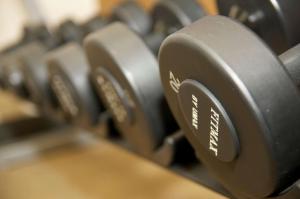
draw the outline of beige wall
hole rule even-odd
[[[84,21],[92,15],[99,11],[100,5],[97,0],[0,0],[0,49],[16,40],[20,37],[22,26],[30,17],[36,15],[36,13],[28,14],[24,6],[24,2],[29,2],[35,5],[38,9],[39,13],[49,26],[54,26],[58,24],[62,19],[67,17],[71,17],[77,21]]]
[[[41,16],[46,22],[49,26],[54,26],[58,24],[63,18],[70,17],[79,22],[85,20],[96,13],[101,10],[104,15],[108,14],[114,6],[123,0],[0,0],[0,25],[1,29],[0,34],[0,49],[16,40],[20,37],[22,24],[26,22],[30,16]],[[216,13],[215,0],[197,0],[201,2],[209,13],[214,14]],[[29,2],[37,7],[39,11],[38,13],[34,13],[28,14],[24,6],[24,2]],[[138,0],[146,9],[150,9],[157,0]]]

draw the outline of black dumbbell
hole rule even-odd
[[[122,2],[116,7],[113,10],[109,20],[110,22],[114,22],[118,21],[128,25],[135,32],[140,35],[144,35],[148,34],[151,30],[151,28],[152,22],[149,16],[144,10],[136,1],[132,0],[127,0]]]
[[[28,90],[30,99],[41,108],[42,112],[47,112],[53,108],[53,107],[57,107],[57,103],[49,87],[47,79],[48,78],[46,66],[46,61],[44,55],[48,52],[56,47],[58,47],[65,43],[72,41],[77,42],[81,42],[83,38],[87,33],[88,31],[92,30],[98,26],[104,26],[105,22],[102,18],[98,16],[81,25],[79,25],[73,22],[68,20],[62,23],[58,28],[56,32],[56,46],[50,47],[38,42],[32,43],[27,46],[27,53],[23,53],[18,60],[20,62],[21,74],[23,75],[24,79],[25,88]]]
[[[95,126],[99,121],[99,115],[102,110],[102,106],[94,92],[93,88],[90,82],[87,60],[82,48],[78,43],[70,43],[52,52],[47,55],[48,77],[50,86],[61,109],[66,120],[72,123],[77,124],[83,127],[88,127]]]
[[[29,55],[35,52],[31,52],[32,46],[36,45],[40,46],[37,49],[42,45],[44,46],[42,51],[45,52],[44,48],[46,49],[50,49],[54,48],[71,39],[80,39],[79,35],[83,35],[78,32],[76,24],[69,21],[65,21],[67,22],[62,23],[55,33],[51,33],[47,30],[45,26],[38,26],[33,28],[29,28],[24,33],[23,39],[8,50],[6,50],[2,57],[0,65],[1,70],[1,74],[0,74],[4,87],[11,90],[19,96],[26,98],[29,96],[24,83],[24,78],[20,69],[20,57],[27,57],[24,55]],[[40,55],[42,53],[36,52]],[[37,56],[31,56],[35,58]]]
[[[263,1],[257,0],[217,0],[217,2],[220,14],[234,18],[248,26],[264,39],[272,48],[277,53],[281,53],[300,42],[300,21],[298,20],[300,17],[299,6],[300,8],[300,2],[296,0],[267,0]]]
[[[150,33],[146,35],[143,39],[147,45],[156,55],[163,40],[169,35],[173,33],[181,28],[186,26],[190,24],[200,18],[206,15],[205,11],[200,7],[198,1],[193,1],[171,0],[161,0],[156,3],[151,13],[153,23],[152,28]]]
[[[89,68],[85,54],[80,44],[73,43],[62,47],[54,51],[48,55],[48,61],[49,79],[51,87],[55,94],[55,96],[58,100],[62,110],[67,120],[85,127],[96,127],[100,119],[100,114],[104,111],[103,106],[99,101],[98,97],[95,94],[93,86],[90,81]],[[130,1],[126,1],[118,6],[113,12],[112,16],[110,17],[109,21],[119,20],[127,23],[131,29],[139,34],[143,35],[147,33],[151,27],[150,19],[148,15],[136,2]]]
[[[206,17],[167,38],[161,47],[159,60],[161,77],[168,103],[181,128],[186,134],[201,160],[224,186],[240,198],[254,199],[271,197],[279,194],[299,179],[300,157],[299,150],[300,144],[300,122],[300,96],[299,89],[300,49],[299,45],[286,52],[278,58],[267,46],[263,41],[247,28],[225,17],[217,16],[213,17]]]
[[[1,53],[0,72],[0,78],[2,87],[7,88],[12,90],[22,97],[27,95],[23,85],[21,84],[22,80],[22,76],[18,71],[17,65],[20,64],[14,59],[27,50],[22,49],[28,44],[34,41],[39,41],[48,45],[54,45],[54,41],[50,39],[52,35],[45,25],[36,25],[34,26],[25,26],[24,29],[22,38],[19,41],[3,50]],[[4,65],[11,65],[13,68],[5,68],[8,67]]]
[[[165,138],[176,130],[177,126],[169,113],[168,107],[165,102],[162,88],[159,76],[159,71],[157,61],[155,56],[151,50],[140,37],[124,25],[120,23],[116,23],[107,27],[88,36],[85,42],[85,47],[91,68],[91,77],[98,94],[105,105],[111,112],[116,125],[123,136],[128,140],[138,153],[147,156],[153,155],[154,151],[161,145]],[[179,19],[185,16],[186,21],[191,20],[186,12],[201,13],[198,17],[202,17],[201,7],[192,0],[186,1],[182,4],[177,1],[162,0],[157,5],[157,9],[165,11],[158,21],[168,24],[169,20],[172,27],[179,27],[183,25]],[[175,22],[177,22],[176,26],[173,26]]]
[[[1,66],[1,76],[2,85],[5,90],[7,90],[11,91],[21,97],[26,98],[28,97],[28,92],[24,86],[23,81],[23,77],[19,69],[20,65],[18,61],[13,58],[18,55],[22,52],[18,50],[12,55],[6,55],[1,61],[5,65]]]

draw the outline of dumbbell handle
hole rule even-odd
[[[299,89],[300,87],[300,44],[299,44],[294,47],[290,49],[278,57],[282,61],[291,77]]]

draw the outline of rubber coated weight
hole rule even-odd
[[[46,58],[43,56],[53,48],[43,47],[39,44],[35,43],[36,44],[32,44],[32,49],[35,49],[35,51],[28,49],[29,53],[27,53],[21,57],[22,67],[27,89],[28,89],[33,101],[39,106],[43,113],[47,113],[51,112],[56,116],[61,115],[61,111],[57,108],[57,102],[49,86],[47,70],[46,65]],[[95,17],[85,23],[80,27],[72,22],[70,21],[63,23],[60,28],[58,32],[64,32],[64,37],[59,36],[60,40],[63,40],[59,43],[62,44],[71,40],[75,42],[79,42],[83,39],[83,35],[86,35],[88,30],[92,30],[97,27],[100,28],[104,26],[105,22],[99,17]],[[72,28],[65,28],[67,27],[74,27]],[[68,29],[69,31],[65,30]]]
[[[161,83],[159,77],[158,65],[156,59],[152,53],[138,36],[123,24],[115,23],[103,29],[88,36],[85,42],[85,47],[92,71],[92,78],[98,93],[106,106],[111,112],[116,125],[122,134],[135,148],[140,153],[147,156],[151,154],[162,142],[167,133],[171,133],[166,129],[171,117],[168,113],[166,104],[164,103]]]
[[[55,69],[51,69],[53,76],[61,80],[52,81],[52,87],[56,92],[55,96],[59,99],[61,107],[67,118],[75,123],[86,126],[93,126],[97,124],[99,114],[103,111],[100,104],[96,101],[100,101],[95,96],[89,81],[89,75],[87,69],[87,64],[78,49],[74,51],[74,44],[73,47],[68,47],[58,50],[58,52],[52,52],[56,55],[51,58],[52,65],[54,62],[58,65]],[[151,24],[149,17],[141,7],[135,2],[129,1],[121,4],[115,9],[110,20],[118,20],[126,22],[134,30],[140,34],[144,34],[149,31]],[[86,25],[82,25],[88,30],[98,30],[106,24],[102,19],[102,24],[100,19],[94,18]],[[79,59],[80,61],[76,66],[76,71],[74,68],[75,64],[71,59]],[[66,58],[67,54],[69,58],[69,61],[61,61]],[[55,82],[61,86],[56,86],[54,82]],[[76,79],[80,79],[82,81],[77,81]],[[54,79],[51,76],[50,79]]]
[[[5,81],[9,84],[8,80],[13,77],[11,77],[7,76],[9,72],[9,69],[2,70],[2,66],[6,64],[5,61],[10,60],[17,59],[17,55],[19,55],[18,51],[20,51],[18,49],[23,47],[30,43],[35,41],[39,41],[50,47],[54,46],[55,45],[57,40],[52,37],[54,37],[49,31],[46,26],[42,25],[38,25],[34,26],[28,26],[24,27],[23,36],[19,41],[11,46],[8,47],[1,52],[1,56],[0,65],[1,69],[0,70],[0,78],[3,85],[4,87]],[[7,71],[6,78],[2,76],[6,76],[5,75],[1,73],[6,70]],[[19,75],[15,75],[15,80],[16,79],[21,79],[16,77],[17,76]],[[18,67],[17,67],[13,70],[17,70]],[[14,86],[11,83],[10,86]],[[2,79],[5,78],[6,80]],[[22,93],[19,94],[23,95]],[[27,50],[23,51],[24,52]],[[7,59],[5,58],[8,57]]]
[[[48,55],[47,61],[49,77],[49,81],[52,89],[55,93],[55,95],[59,102],[60,106],[64,113],[66,119],[77,124],[81,124],[83,126],[92,126],[96,124],[98,120],[98,117],[102,109],[100,103],[99,105],[98,100],[90,83],[89,74],[89,69],[87,60],[81,46],[75,43],[70,43],[56,50]]]
[[[72,38],[74,37],[66,37],[69,36],[69,32],[67,27],[71,26],[71,22],[67,22],[62,24],[59,30],[55,34],[51,34],[42,26],[34,27],[27,30],[23,40],[22,44],[17,44],[14,46],[20,46],[16,48],[18,49],[13,50],[13,48],[6,53],[1,64],[4,68],[2,70],[4,74],[2,75],[4,80],[3,81],[5,85],[16,92],[18,96],[24,97],[28,97],[27,88],[25,88],[24,79],[23,75],[20,70],[20,64],[21,62],[20,57],[25,54],[30,57],[31,48],[30,46],[32,42],[41,42],[48,50],[55,47],[63,42],[68,39]],[[31,56],[32,59],[39,58],[37,57]],[[64,37],[60,37],[62,33],[64,33]],[[27,56],[22,56],[25,57]]]
[[[154,151],[162,144],[163,140],[168,134],[173,133],[177,128],[165,102],[159,77],[158,68],[156,60],[148,47],[139,36],[123,25],[117,23],[89,36],[85,43],[87,53],[92,69],[92,78],[99,95],[103,100],[105,105],[112,113],[116,125],[124,136],[135,148],[139,152],[147,156],[153,155]],[[155,7],[154,12],[155,19],[156,14],[161,14],[162,19],[156,21],[166,28],[174,30],[179,28],[186,24],[190,24],[193,20],[188,15],[197,16],[202,16],[202,9],[193,0],[187,1],[183,4],[176,1],[161,0]],[[164,37],[169,33],[165,30],[153,33],[158,34]],[[193,14],[187,14],[188,11],[193,11]],[[143,37],[148,39],[152,34]],[[156,47],[157,49],[160,43],[158,42]]]
[[[98,30],[106,25],[107,25],[108,22],[106,20],[99,16],[96,16],[92,18],[88,20],[88,21],[81,25],[82,29],[85,31],[85,35],[89,34],[90,33]]]
[[[80,25],[71,20],[67,20],[62,23],[61,23],[57,29],[56,35],[57,34],[60,41],[62,41],[61,43],[73,42],[74,41],[81,42],[85,35],[85,33],[83,29],[82,29]]]
[[[1,61],[1,66],[0,64],[1,69],[4,87],[6,89],[11,91],[21,97],[27,98],[28,96],[28,90],[25,88],[23,76],[20,70],[19,69],[21,64],[18,59],[22,53],[27,52],[28,44],[26,45],[21,47],[16,50],[6,54]]]
[[[19,60],[21,64],[20,66],[20,70],[22,73],[24,79],[24,83],[25,87],[29,94],[29,99],[38,106],[41,113],[49,116],[60,117],[59,109],[58,111],[57,107],[57,103],[54,98],[53,94],[49,87],[48,81],[45,81],[48,76],[46,69],[45,59],[44,55],[49,51],[44,45],[39,42],[34,42],[28,45],[27,52],[21,55]]]
[[[19,70],[20,64],[16,61],[11,60],[6,63],[8,64],[3,67],[3,76],[4,88],[5,88],[21,97],[23,97],[27,98],[28,94],[27,90],[25,89],[23,81],[23,77]]]
[[[149,32],[151,28],[152,22],[150,17],[140,5],[135,1],[131,0],[126,0],[128,1],[124,1],[117,6],[112,12],[112,14],[110,18],[111,22],[114,22],[119,21],[126,24],[139,35],[145,35]]]
[[[261,36],[277,53],[281,53],[291,47],[299,43],[300,41],[300,24],[299,20],[300,16],[299,8],[300,6],[300,2],[296,0],[267,0],[263,1],[259,0],[218,0],[217,2],[220,14],[234,18],[245,24]]]
[[[282,63],[256,35],[242,25],[224,17],[217,16],[213,17],[206,17],[174,34],[165,41],[160,50],[160,64],[161,78],[169,105],[180,126],[187,136],[201,160],[214,174],[225,187],[241,198],[264,198],[278,193],[291,185],[300,177],[297,173],[300,165],[299,144],[300,138],[299,134],[300,124],[298,120],[300,116],[300,96],[296,86]],[[234,149],[234,156],[224,156],[225,160],[218,156],[225,153],[228,148]],[[192,113],[193,117],[188,116]]]
[[[157,54],[161,43],[167,36],[175,32],[181,28],[188,25],[206,15],[204,10],[198,2],[194,0],[188,0],[184,1],[180,0],[161,0],[156,3],[151,13],[152,18],[153,22],[152,32],[145,37],[145,41],[150,48]]]

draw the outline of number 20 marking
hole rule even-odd
[[[172,72],[171,70],[169,73],[170,82],[169,80],[170,84],[170,85],[174,92],[178,93],[179,91],[179,90],[181,83],[179,79],[175,77],[173,73]]]

